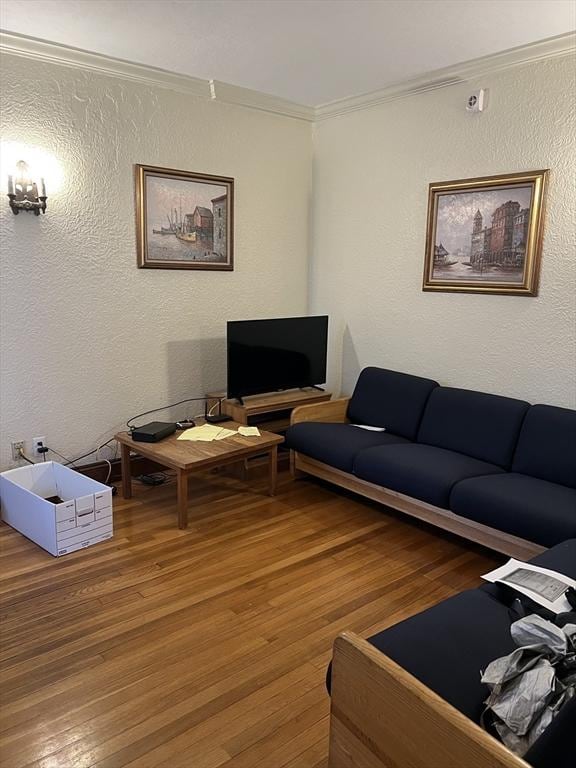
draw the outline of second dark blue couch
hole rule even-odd
[[[333,415],[335,406],[330,403],[296,409],[286,437],[287,446],[295,452],[295,467],[361,493],[511,555],[528,556],[576,535],[576,412],[558,407],[530,404],[521,400],[468,390],[439,386],[434,380],[372,367],[363,370],[350,400],[344,400],[339,423],[322,421],[322,408]],[[362,426],[375,427],[386,431],[365,430]]]

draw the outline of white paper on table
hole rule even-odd
[[[244,436],[260,436],[261,433],[257,427],[243,426],[238,428],[238,433]]]
[[[188,429],[181,433],[176,440],[202,441],[209,442],[218,439],[219,434],[224,430],[220,427],[214,426],[209,424],[205,424],[200,426]],[[233,432],[229,430],[225,430],[228,432]],[[225,438],[227,435],[223,435]]]
[[[237,434],[236,430],[232,430],[225,428],[221,428],[219,433],[215,436],[214,440],[221,440],[231,436]]]
[[[482,576],[486,580],[493,583],[502,583],[527,596],[539,604],[556,614],[571,611],[572,607],[564,595],[570,586],[576,588],[576,581],[558,572],[520,561],[511,558],[506,564]]]

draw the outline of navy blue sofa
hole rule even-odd
[[[442,602],[369,638],[368,642],[392,659],[474,722],[479,723],[489,688],[480,682],[481,672],[494,659],[510,653],[515,647],[510,635],[510,624],[519,617],[513,608],[514,592],[499,585],[487,584],[479,588],[466,591]],[[560,712],[549,727],[533,745],[524,759],[535,768],[573,768],[576,763],[576,749],[574,745],[574,730],[576,726],[576,699],[572,699]],[[555,546],[532,560],[536,564],[562,573],[576,580],[576,538]],[[330,691],[331,668],[328,669],[327,684]]]
[[[295,409],[285,443],[294,453],[293,467],[335,483],[508,554],[525,558],[576,535],[576,411],[544,405],[531,405],[525,401],[468,390],[440,386],[433,380],[372,367],[362,370],[351,398]],[[378,427],[386,431],[368,431],[355,425]]]

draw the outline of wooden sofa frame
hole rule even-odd
[[[344,633],[335,640],[333,660],[329,758],[327,768],[531,768],[528,764],[380,651],[353,633]]]
[[[526,560],[544,551],[544,547],[529,541],[510,535],[487,526],[456,515],[448,510],[443,509],[392,490],[366,481],[297,452],[291,450],[291,470],[294,477],[301,472],[312,475],[412,516],[497,551],[522,560]],[[340,398],[325,402],[301,406],[293,410],[291,418],[291,425],[307,421],[337,423],[347,423],[347,410],[350,398]]]

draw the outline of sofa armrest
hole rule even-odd
[[[299,406],[292,411],[291,418],[291,425],[305,421],[336,423],[345,423],[347,420],[346,416],[348,405],[350,398],[346,397],[318,403]]]
[[[416,768],[529,768],[528,764],[384,654],[353,633],[344,633],[335,640],[332,673],[332,700],[331,704],[329,768],[351,768],[359,765],[374,768],[387,768],[391,766],[410,766]]]

